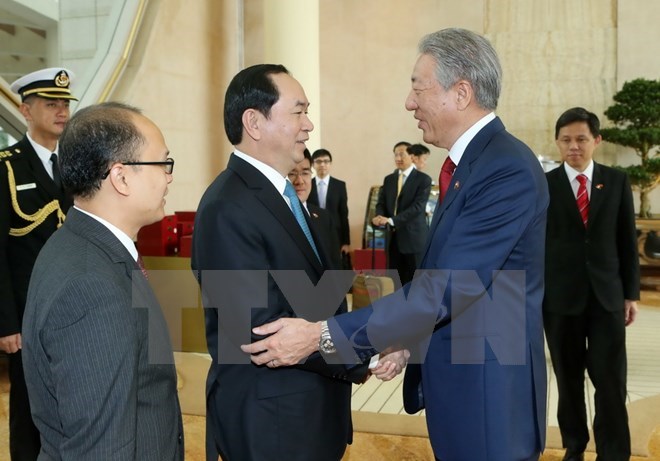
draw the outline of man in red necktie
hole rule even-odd
[[[454,172],[456,167],[455,163],[451,159],[449,155],[448,155],[443,163],[439,177],[439,185],[440,195],[439,200],[441,203],[446,194]]]
[[[556,142],[564,163],[547,174],[550,197],[547,221],[544,313],[544,325],[559,392],[558,421],[566,453],[564,460],[582,460],[589,437],[584,390],[584,372],[586,368],[596,390],[593,430],[599,459],[630,459],[630,439],[626,407],[626,364],[625,327],[635,320],[639,295],[639,265],[632,193],[627,174],[592,161],[593,153],[601,141],[597,115],[579,107],[567,110],[558,118],[555,130]]]

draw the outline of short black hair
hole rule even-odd
[[[329,157],[329,158],[332,163],[332,157],[331,152],[325,149],[321,148],[315,151],[312,155],[312,159],[315,160],[318,158],[323,157]]]
[[[116,102],[107,102],[86,107],[76,112],[66,125],[59,139],[59,164],[63,184],[75,197],[90,198],[100,189],[105,173],[112,164],[139,160],[139,152],[146,140],[134,123],[133,116],[141,114],[140,110],[132,106]]]
[[[408,145],[407,150],[408,154],[415,156],[419,156],[423,155],[430,154],[430,151],[425,145],[421,144],[413,144],[409,146]]]
[[[282,73],[289,74],[288,70],[282,65],[276,64],[257,64],[242,70],[232,79],[226,91],[224,106],[224,124],[227,137],[232,145],[241,144],[243,131],[242,117],[244,112],[249,109],[255,109],[268,118],[272,107],[278,100],[280,95],[277,87],[271,78],[271,74],[277,74]]]
[[[406,147],[406,150],[410,145],[411,147],[411,143],[404,141],[400,141],[396,143],[393,148],[393,152],[395,151],[397,147],[402,146],[402,145]]]
[[[600,134],[600,122],[597,116],[593,113],[581,107],[575,107],[565,111],[558,119],[555,126],[555,139],[558,139],[560,129],[570,124],[577,122],[585,122],[588,126],[590,131],[594,138],[598,137]]]
[[[313,161],[312,153],[311,155],[309,149],[305,148],[304,151],[304,158],[308,160],[310,164],[310,167],[312,164],[312,159]]]

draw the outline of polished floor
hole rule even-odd
[[[382,460],[433,460],[425,429],[423,413],[416,415],[405,415],[401,399],[401,378],[385,383],[372,379],[362,386],[353,386],[353,412],[356,431],[354,443],[347,451],[343,461]],[[629,355],[629,409],[633,442],[634,461],[660,460],[660,333],[660,292],[644,292],[642,298],[642,309],[637,321],[628,331],[627,343]],[[203,384],[208,359],[200,354],[177,354],[177,365],[180,376],[180,394],[185,415],[186,459],[190,461],[203,461],[204,435],[205,420],[203,414]],[[554,377],[550,372],[548,399],[548,447],[542,457],[542,461],[560,461],[563,455],[556,425],[556,388],[553,381]],[[9,460],[7,425],[8,384],[5,359],[0,357],[0,461]],[[588,461],[595,461],[595,453],[589,451],[584,458]],[[585,389],[590,397],[594,392],[588,382]],[[588,407],[591,413],[591,403]]]
[[[651,432],[657,425],[660,430],[660,334],[660,294],[645,292],[637,320],[627,331],[628,369],[628,409],[631,422],[633,454],[648,455],[648,443]],[[424,420],[424,411],[414,416],[406,415],[403,409],[402,390],[403,381],[401,375],[392,381],[383,382],[373,379],[362,385],[353,387],[352,408],[357,413],[356,429],[373,432],[419,436],[427,436]],[[556,379],[552,371],[548,353],[546,351],[548,375],[547,447],[560,448],[561,444],[556,415],[557,409],[557,394]],[[585,383],[585,391],[588,416],[593,422],[594,412],[593,401],[594,389],[587,377]],[[378,419],[364,417],[365,413],[379,415]],[[400,418],[391,418],[392,415],[400,415]]]

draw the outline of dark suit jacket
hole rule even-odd
[[[19,333],[23,315],[30,276],[37,256],[46,241],[63,221],[64,215],[72,203],[71,198],[56,187],[26,136],[20,141],[0,154],[0,337]],[[30,216],[54,201],[52,212],[44,211],[36,221],[25,219],[19,215],[18,211]],[[19,236],[10,235],[10,229],[24,229],[30,226],[35,228]],[[10,176],[13,177],[13,184],[10,188]],[[16,200],[13,205],[12,194],[15,194]],[[10,168],[13,174],[9,174]]]
[[[428,175],[413,168],[409,176],[404,183],[398,198],[398,207],[397,203],[397,187],[399,171],[397,170],[384,178],[383,184],[379,191],[378,200],[376,206],[376,214],[392,218],[400,252],[406,254],[422,253],[428,234],[428,225],[426,221],[426,207],[431,187],[432,180]],[[396,207],[397,214],[393,215]]]
[[[638,300],[640,295],[640,274],[633,200],[630,184],[625,173],[594,162],[594,168],[590,199],[588,226],[585,230],[576,205],[576,200],[563,164],[546,175],[550,192],[550,204],[548,212],[546,247],[546,288],[544,306],[546,311],[558,314],[577,314],[583,312],[587,305],[590,286],[601,304],[608,311],[623,310],[624,299]]]
[[[330,180],[327,187],[326,200],[326,206],[325,210],[329,213],[334,225],[340,248],[343,245],[350,245],[350,230],[348,218],[347,195],[347,190],[345,182],[330,175]],[[316,188],[316,179],[312,179],[312,189],[307,202],[319,206],[317,186]]]
[[[249,329],[282,317],[298,317],[284,291],[268,270],[278,270],[292,277],[308,277],[315,286],[329,262],[323,245],[316,245],[324,264],[318,260],[284,199],[268,179],[253,166],[232,154],[226,170],[217,177],[204,194],[197,211],[192,251],[192,267],[200,280],[205,311],[207,342],[212,359],[207,382],[207,434],[226,461],[250,459],[339,460],[352,438],[350,407],[351,379],[361,379],[365,372],[364,368],[353,377],[343,365],[328,365],[317,353],[299,366],[272,369],[252,364],[238,347],[260,338]],[[305,318],[314,321],[324,319],[335,311],[345,312],[345,296],[351,278],[331,303],[330,312],[317,309],[324,299],[305,297],[298,307],[308,307]],[[299,292],[302,285],[299,279],[292,287]]]
[[[404,382],[404,406],[409,413],[425,407],[430,439],[436,457],[445,460],[478,460],[503,461],[537,459],[545,444],[546,376],[542,315],[544,248],[548,194],[546,181],[538,160],[524,144],[506,132],[499,118],[495,118],[477,133],[467,147],[456,169],[444,200],[435,210],[421,268],[428,270],[402,289],[364,309],[328,320],[331,335],[343,359],[362,358],[370,353],[369,345],[408,344],[419,355],[407,367]],[[511,354],[502,352],[504,342],[512,346]]]
[[[325,252],[328,256],[329,262],[326,269],[341,270],[341,258],[339,252],[335,250],[340,246],[335,232],[333,232],[333,222],[331,217],[327,210],[322,209],[318,206],[313,204],[308,201],[306,205],[310,216],[309,217],[310,224],[313,231],[319,238],[320,243],[325,246]]]
[[[29,290],[23,325],[23,362],[34,422],[41,433],[42,448],[40,458],[56,460],[62,459],[182,460],[184,455],[182,419],[177,394],[175,366],[167,326],[155,295],[128,251],[110,231],[95,219],[75,209],[71,209],[64,225],[49,239],[37,259]]]

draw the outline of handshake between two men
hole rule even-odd
[[[310,322],[301,318],[281,318],[273,322],[257,327],[252,330],[254,334],[266,336],[266,338],[240,347],[245,352],[251,354],[251,361],[258,365],[265,365],[271,368],[296,365],[321,348],[324,322]],[[390,347],[379,354],[377,363],[372,360],[370,367],[370,374],[383,381],[390,381],[404,370],[411,353],[406,349],[401,349]],[[320,350],[322,354],[327,357],[327,352]],[[333,347],[331,342],[329,347]]]

